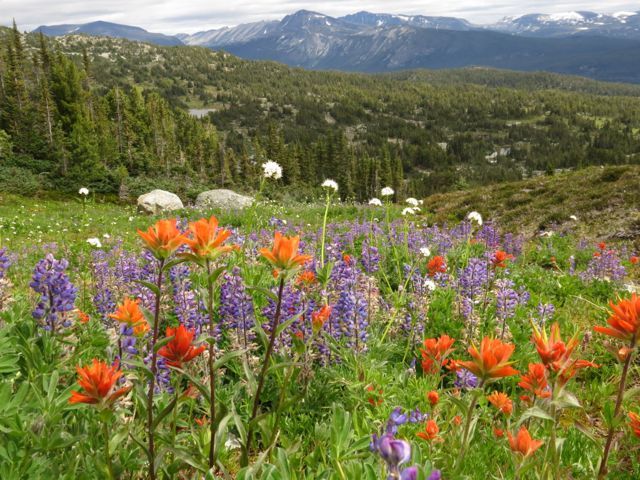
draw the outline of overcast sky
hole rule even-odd
[[[307,9],[334,16],[339,16],[363,10],[379,13],[442,15],[461,17],[476,23],[491,23],[505,16],[527,13],[555,13],[577,10],[588,10],[605,13],[640,10],[640,1],[600,0],[596,1],[550,0],[537,1],[475,0],[368,0],[364,1],[346,0],[317,1],[275,0],[230,0],[226,1],[218,0],[0,0],[1,24],[8,25],[14,17],[22,30],[30,30],[42,24],[79,23],[101,20],[140,26],[148,30],[173,34],[181,32],[188,33],[266,19],[279,19],[288,14],[301,9]]]

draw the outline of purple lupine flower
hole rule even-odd
[[[622,265],[620,257],[616,251],[612,249],[603,248],[593,256],[588,265],[586,271],[580,274],[581,280],[588,282],[600,280],[620,281],[626,276],[626,268]]]
[[[397,434],[398,430],[398,427],[408,422],[408,417],[403,411],[402,407],[396,407],[390,414],[386,426],[385,433],[393,435]]]
[[[409,461],[411,454],[411,448],[409,443],[403,440],[396,439],[390,434],[385,434],[377,438],[374,434],[371,446],[381,457],[387,465],[390,475],[396,475],[396,477],[390,477],[393,478],[398,478],[399,466]]]
[[[475,258],[471,258],[465,268],[459,270],[458,275],[458,281],[461,294],[468,298],[472,298],[483,293],[488,286],[493,277],[493,272],[489,267],[489,262],[487,259]]]
[[[538,324],[542,326],[546,324],[546,322],[552,318],[555,312],[555,308],[553,304],[547,304],[539,303],[537,307],[538,316],[537,319]]]
[[[494,224],[490,222],[485,222],[476,235],[476,239],[482,241],[489,249],[494,250],[500,245],[500,235],[497,229]]]
[[[513,289],[514,285],[513,281],[506,279],[501,279],[496,282],[496,315],[499,320],[503,322],[514,317],[516,308],[520,303],[520,296],[518,292]]]
[[[158,356],[156,361],[156,365],[157,373],[156,371],[155,393],[159,393],[165,391],[172,394],[174,390],[171,383],[171,370],[166,362],[166,357]],[[148,353],[144,358],[144,362],[147,366],[151,366],[152,354]]]
[[[35,267],[30,287],[35,291],[40,294],[40,298],[32,314],[35,319],[41,322],[45,330],[54,332],[58,326],[67,327],[72,323],[66,318],[66,314],[75,308],[77,289],[71,282],[66,272],[69,262],[65,259],[57,261],[52,254],[47,254],[44,259],[40,260]]]
[[[112,276],[109,264],[108,255],[104,250],[94,250],[92,253],[91,267],[93,274],[95,293],[93,300],[96,310],[101,316],[104,322],[108,319],[108,315],[114,311],[116,304],[111,288],[112,280]]]
[[[190,277],[191,272],[187,264],[183,263],[170,268],[169,277],[172,288],[173,298],[174,312],[180,323],[185,325],[189,329],[195,331],[197,336],[200,334],[203,325],[208,324],[209,320],[203,313],[204,307],[199,300],[193,287]]]
[[[454,382],[454,385],[459,388],[465,389],[469,389],[476,388],[478,384],[478,379],[473,373],[468,370],[464,369],[460,369],[456,371],[457,378]]]
[[[276,348],[283,348],[291,345],[294,335],[301,333],[304,338],[308,338],[312,332],[312,327],[310,322],[305,320],[311,318],[312,312],[316,309],[316,304],[312,299],[308,299],[303,291],[288,285],[283,291],[283,295],[281,309],[281,321],[283,323],[295,317],[297,317],[279,337],[276,341]],[[270,333],[270,327],[275,315],[276,303],[273,299],[269,299],[268,303],[263,310],[263,315],[269,320],[262,325],[266,333]]]
[[[0,279],[1,279],[5,276],[6,272],[12,263],[12,261],[8,253],[8,252],[7,248],[1,248],[0,251]]]
[[[576,261],[575,256],[571,255],[569,258],[569,272],[568,270],[569,275],[573,276],[575,273],[576,265]]]
[[[529,292],[527,291],[525,286],[521,286],[518,290],[519,299],[518,302],[520,306],[525,306],[529,303],[531,296]]]
[[[363,266],[364,270],[367,274],[373,274],[379,270],[379,266],[380,258],[378,248],[370,244],[368,238],[363,241],[362,247],[361,256],[360,260]]]
[[[231,271],[224,274],[220,290],[220,299],[219,314],[222,327],[227,330],[235,330],[245,349],[255,337],[255,332],[252,330],[255,322],[253,300],[251,296],[246,291],[246,287],[243,279],[240,273],[240,268],[236,266]]]
[[[502,247],[505,252],[514,256],[515,257],[519,256],[522,254],[525,238],[523,235],[519,235],[515,236],[511,233],[506,233],[504,236],[503,243]]]
[[[440,480],[442,479],[442,475],[440,470],[435,470],[433,471],[432,471],[427,480]]]
[[[333,290],[330,295],[334,301],[328,328],[331,335],[336,339],[345,338],[347,346],[357,352],[366,350],[368,319],[368,303],[365,292],[358,290],[367,282],[361,282],[361,273],[353,261],[339,261],[333,269],[331,277]]]
[[[424,422],[428,417],[428,414],[426,413],[421,412],[419,408],[417,406],[415,409],[409,412],[408,421],[413,424],[420,423]]]
[[[467,321],[474,321],[473,312],[474,314],[474,302],[471,298],[464,296],[460,302],[460,311],[463,317]]]
[[[400,472],[400,480],[417,480],[418,470],[416,466],[412,466],[405,469]],[[394,477],[388,477],[390,479]]]

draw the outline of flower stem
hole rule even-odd
[[[157,352],[155,348],[159,334],[160,307],[164,265],[164,260],[160,260],[157,281],[158,292],[156,294],[155,302],[154,323],[152,340],[150,348],[152,353],[151,362],[151,371],[152,375],[150,380],[147,401],[147,416],[149,468],[149,480],[156,480],[155,467],[155,454],[153,416],[153,401],[157,371]]]
[[[249,422],[247,433],[247,438],[241,461],[241,466],[247,466],[251,446],[254,427],[253,422],[257,415],[258,411],[260,396],[263,389],[267,371],[277,335],[277,328],[279,323],[281,312],[283,294],[285,282],[285,277],[281,276],[278,294],[277,304],[275,314],[271,326],[271,335],[258,381],[256,392],[254,398],[252,412]]]
[[[116,478],[114,476],[111,458],[110,452],[109,441],[110,440],[109,435],[108,429],[107,422],[103,420],[102,423],[102,429],[104,438],[105,450],[105,458],[108,471],[110,479]]]
[[[463,431],[462,442],[459,453],[458,457],[454,466],[454,470],[460,467],[464,458],[468,441],[468,437],[472,418],[473,411],[477,403],[479,395],[477,392],[474,392],[473,398],[469,405],[469,408],[467,412],[467,417],[465,422],[465,426]],[[479,390],[482,391],[484,380],[482,380],[479,385]]]
[[[324,268],[325,262],[325,252],[326,230],[327,222],[331,199],[331,195],[327,193],[327,200],[323,220],[322,232],[321,245],[321,268]]]
[[[624,364],[616,401],[614,412],[614,418],[618,417],[622,403],[623,398],[625,391],[628,372],[633,356],[633,348],[636,342],[635,334],[630,344],[631,350],[629,354],[628,354]],[[612,443],[615,430],[615,426],[612,424],[609,429],[603,455],[598,474],[598,479],[605,479],[607,472],[607,466],[608,458]]]
[[[210,432],[209,465],[210,469],[215,467],[215,442],[216,428],[215,417],[216,413],[215,408],[215,378],[214,363],[215,351],[213,341],[215,332],[214,323],[213,298],[214,288],[211,269],[211,262],[207,260],[207,287],[208,291],[207,306],[209,317],[209,334],[210,338],[209,347],[209,363],[208,361],[210,384]]]

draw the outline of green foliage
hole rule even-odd
[[[269,62],[244,61],[222,52],[192,47],[162,47],[116,39],[76,36],[57,41],[4,29],[1,70],[7,87],[0,95],[0,128],[10,135],[14,153],[29,156],[50,167],[44,170],[55,188],[73,191],[79,182],[115,194],[123,185],[121,176],[99,184],[99,175],[124,168],[132,178],[187,178],[194,183],[249,191],[258,189],[261,162],[270,158],[285,167],[282,187],[298,200],[318,196],[318,184],[326,177],[339,181],[341,197],[365,200],[377,195],[383,186],[392,186],[400,198],[518,179],[533,173],[604,164],[638,163],[640,148],[640,88],[543,73],[519,73],[486,69],[402,72],[383,76],[304,71]],[[210,112],[201,120],[187,115],[186,108],[197,108]]]

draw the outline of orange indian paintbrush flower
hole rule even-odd
[[[589,361],[578,359],[571,359],[572,355],[579,342],[578,334],[574,335],[566,344],[562,340],[558,323],[554,323],[551,328],[549,337],[544,329],[539,329],[533,324],[534,333],[532,338],[544,366],[552,372],[556,373],[559,386],[563,387],[580,369],[588,367],[599,367],[594,363]]]
[[[435,256],[428,261],[427,267],[430,277],[434,276],[438,273],[445,273],[447,269],[446,263],[445,259],[441,256]]]
[[[484,381],[499,378],[515,375],[520,373],[511,366],[514,362],[508,361],[516,347],[512,344],[507,344],[498,339],[493,339],[485,336],[482,341],[479,349],[474,345],[468,348],[468,352],[474,359],[470,361],[458,361],[457,365],[462,366]]]
[[[544,442],[539,440],[533,440],[526,427],[523,424],[515,437],[508,431],[507,434],[511,450],[516,453],[521,455],[526,458],[533,454]]]
[[[599,326],[594,327],[594,331],[623,340],[631,344],[631,348],[635,348],[640,332],[640,298],[634,292],[630,299],[620,299],[616,305],[611,301],[610,306],[612,310],[611,315],[607,321],[609,327]]]
[[[566,343],[562,340],[558,323],[557,322],[552,325],[550,332],[549,336],[544,328],[540,329],[532,322],[533,330],[533,342],[537,350],[542,362],[546,367],[557,371],[559,366],[561,365],[569,358],[579,342],[577,333]]]
[[[424,373],[438,373],[443,365],[447,362],[446,357],[453,351],[452,346],[455,340],[447,335],[442,335],[436,339],[437,338],[428,338],[423,341],[423,347],[419,349],[422,357],[421,363]]]
[[[435,420],[431,419],[426,421],[424,430],[417,433],[417,436],[423,440],[430,441],[439,439],[438,435],[439,431],[439,428]]]
[[[528,373],[521,376],[521,380],[518,384],[520,387],[532,393],[536,396],[542,398],[547,398],[551,396],[551,392],[548,387],[547,374],[544,364],[538,363],[530,363],[528,366]]]
[[[186,243],[187,239],[177,227],[177,219],[159,220],[145,232],[138,230],[138,234],[144,242],[148,250],[159,260],[165,260],[175,252],[179,248]]]
[[[506,252],[501,250],[497,250],[492,256],[491,261],[493,268],[506,268],[506,261],[514,258],[514,256]]]
[[[260,254],[269,261],[274,268],[278,270],[294,270],[302,266],[312,258],[310,255],[298,254],[299,236],[289,237],[283,236],[280,232],[276,232],[274,238],[274,245],[272,250],[265,248],[260,249]]]
[[[109,317],[132,328],[134,335],[141,336],[150,330],[149,325],[142,312],[139,306],[139,299],[132,300],[127,297],[125,297],[122,304],[118,304],[115,312],[109,315]]]
[[[311,313],[312,319],[312,323],[313,331],[317,333],[323,327],[325,323],[329,318],[332,311],[332,307],[328,305],[324,305],[320,310]]]
[[[118,363],[111,365],[93,358],[92,364],[84,367],[77,366],[78,382],[84,392],[72,391],[69,403],[74,404],[79,403],[96,404],[100,404],[104,406],[110,406],[116,400],[129,391],[131,387],[123,387],[119,389],[114,389],[114,385],[122,375]]]
[[[637,414],[633,412],[629,412],[628,414],[630,421],[630,425],[636,437],[640,438],[640,415]]]
[[[503,413],[508,416],[512,414],[513,408],[513,404],[510,398],[504,393],[495,391],[487,397],[488,401],[495,407]]]
[[[223,245],[226,240],[232,235],[232,232],[226,229],[218,227],[218,221],[215,216],[211,216],[208,220],[203,218],[195,222],[189,223],[188,229],[191,236],[186,239],[186,243],[195,257],[204,259],[213,260],[220,255],[239,248],[237,245]]]
[[[196,347],[192,344],[195,334],[195,332],[187,329],[183,324],[176,328],[168,327],[166,330],[166,337],[175,337],[157,351],[159,355],[167,359],[167,364],[174,367],[181,368],[183,363],[190,361],[202,353],[207,347],[203,345]]]

